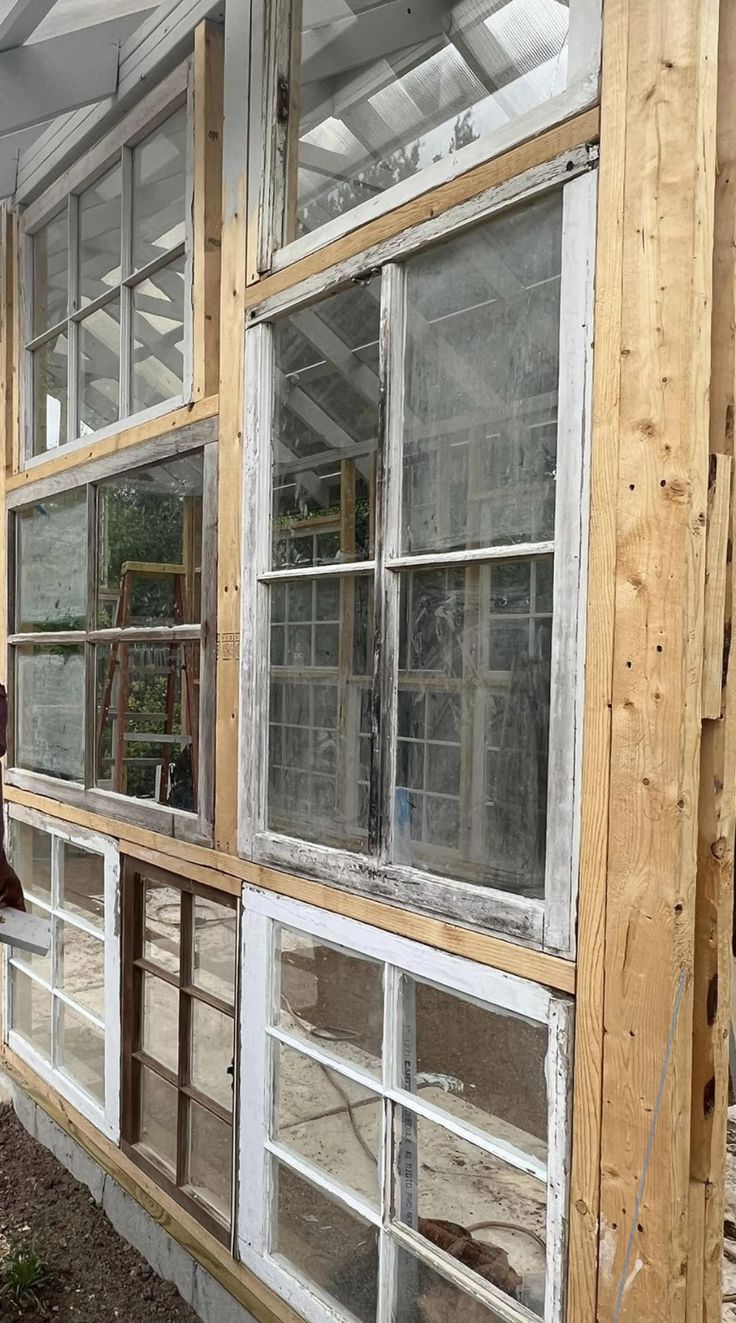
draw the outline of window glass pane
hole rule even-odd
[[[100,628],[118,625],[141,627],[199,622],[201,611],[203,459],[200,452],[129,471],[98,484],[98,520],[97,621]]]
[[[87,1093],[104,1106],[105,1098],[104,1037],[102,1031],[61,1001],[58,1008],[59,1018],[59,1068]]]
[[[67,841],[60,841],[61,864],[59,904],[64,910],[80,915],[88,922],[93,924],[102,932],[104,925],[104,856]]]
[[[357,286],[274,324],[275,392],[273,428],[273,566],[321,564],[371,558],[372,550],[378,399],[378,355],[380,280],[375,280],[367,287]]]
[[[11,1027],[35,1050],[48,1060],[51,1060],[51,993],[25,973],[11,966]]]
[[[15,960],[32,970],[41,978],[50,984],[52,980],[52,967],[51,950],[45,955],[30,952],[21,948],[11,948],[11,954]],[[26,911],[45,922],[51,922],[49,913],[33,902],[29,897],[25,888],[25,878],[23,877]]]
[[[367,848],[370,759],[370,721],[373,613],[373,577],[360,575],[280,583],[271,586],[271,673],[268,808],[268,828],[306,839],[349,848]]]
[[[373,1323],[376,1318],[378,1287],[378,1232],[374,1227],[274,1159],[274,1182],[276,1187],[275,1224],[272,1228],[271,1252],[293,1265],[301,1275],[362,1323]]]
[[[68,235],[67,214],[66,207],[33,237],[33,335],[37,336],[64,319],[67,314],[68,284]]]
[[[547,1155],[547,1094],[545,1068],[548,1039],[548,1027],[474,1002],[462,996],[406,976],[402,981],[405,1033],[410,1050],[404,1052],[402,1085],[427,1102],[488,1133],[528,1152],[545,1163]]]
[[[198,714],[199,644],[158,643],[99,645],[96,650],[97,713],[96,786],[190,812],[196,811],[196,782],[197,758],[192,756],[192,743],[197,740]]]
[[[205,897],[194,895],[194,966],[193,979],[194,985],[233,1005],[235,998],[235,981],[237,916],[235,910]]]
[[[433,1123],[400,1108],[401,1124],[397,1126],[398,1148],[396,1155],[396,1205],[398,1217],[473,1273],[494,1285],[516,1300],[527,1276],[535,1281],[545,1273],[546,1193],[545,1184]]]
[[[487,137],[562,92],[567,85],[570,6],[553,0],[476,0],[405,6],[388,21],[380,8],[357,0],[318,0],[304,8],[301,38],[301,77],[295,194],[287,208],[287,239],[313,230],[482,137]]]
[[[192,1036],[191,1080],[193,1087],[228,1110],[233,1107],[233,1078],[227,1071],[233,1064],[234,1042],[234,1023],[233,1019],[205,1003],[192,999],[191,1004]]]
[[[121,250],[121,169],[116,166],[79,195],[79,304],[83,307],[119,283],[121,272],[120,260]]]
[[[79,435],[84,436],[117,422],[119,413],[120,347],[120,299],[115,299],[88,316],[79,324],[78,339],[78,385]]]
[[[185,237],[185,198],[186,176],[187,122],[186,107],[178,110],[133,150],[133,198],[132,217],[133,239],[133,269],[138,270],[168,250],[183,242]]]
[[[150,1070],[140,1068],[140,1126],[139,1143],[148,1150],[149,1154],[173,1176],[176,1170],[177,1112],[178,1096],[175,1088]]]
[[[181,893],[178,889],[144,878],[144,958],[176,976],[179,972],[180,930],[181,917],[180,913]]]
[[[189,1152],[189,1183],[194,1193],[212,1207],[225,1220],[229,1223],[231,1208],[232,1131],[228,1125],[192,1100],[189,1105],[190,1111]]]
[[[506,1314],[503,1318],[495,1310],[468,1294],[402,1247],[397,1247],[397,1269],[398,1285],[396,1303],[395,1323],[457,1323],[461,1318],[464,1323],[506,1323]]]
[[[377,1208],[379,1197],[379,1162],[382,1104],[377,1095],[331,1068],[282,1045],[275,1045],[277,1057],[276,1100],[273,1121],[273,1138],[326,1173],[342,1185],[354,1190]]]
[[[32,353],[33,407],[33,455],[45,453],[66,443],[68,439],[68,422],[67,418],[68,396],[67,384],[68,342],[65,332],[47,341]]]
[[[178,1071],[179,1015],[179,992],[170,984],[143,971],[141,975],[143,982],[141,1047],[144,1052],[174,1073]]]
[[[184,319],[185,263],[183,257],[174,261],[134,287],[132,292],[131,345],[132,413],[151,408],[181,395],[184,377]]]
[[[57,924],[58,936],[58,986],[70,997],[99,1018],[104,1020],[104,944],[102,940],[76,928],[70,923],[59,920]]]
[[[16,691],[16,766],[66,780],[84,782],[84,648],[71,645],[49,645],[20,645],[15,648]]]
[[[11,817],[9,824],[10,857],[14,868],[22,882],[26,898],[31,895],[51,905],[51,834]]]
[[[407,342],[404,423],[402,547],[409,554],[553,539],[559,339],[562,198],[560,190],[505,214],[449,243],[407,262]]]
[[[550,559],[403,573],[401,577],[401,626],[399,674],[395,853],[397,860],[466,881],[539,897],[543,895],[545,856],[551,624]]]
[[[383,1023],[383,964],[310,936],[280,926],[276,927],[278,980],[273,1020],[283,1029],[320,1047],[381,1079]]]
[[[83,488],[47,498],[16,511],[16,583],[17,587],[16,632],[72,630],[85,628],[87,615],[86,492]]]

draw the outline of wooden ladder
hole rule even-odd
[[[171,640],[167,666],[136,667],[142,674],[166,674],[166,688],[164,712],[145,712],[146,720],[164,722],[164,732],[139,733],[128,731],[129,718],[142,715],[128,708],[129,674],[129,648],[137,644],[116,640],[112,643],[100,710],[97,731],[97,769],[104,760],[104,734],[112,703],[116,674],[119,678],[115,717],[113,789],[121,794],[126,792],[127,768],[132,765],[149,765],[149,759],[127,755],[126,746],[135,741],[161,746],[158,803],[168,803],[170,760],[166,750],[177,744],[190,747],[193,796],[196,805],[198,756],[196,712],[193,693],[196,677],[190,676],[185,651],[182,666],[182,701],[185,705],[188,734],[177,735],[174,731],[174,719],[178,641]],[[134,581],[138,578],[171,579],[173,617],[175,626],[185,623],[186,567],[179,564],[126,561],[121,568],[121,580],[115,608],[114,629],[122,629],[129,625]]]

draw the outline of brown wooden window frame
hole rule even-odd
[[[225,1223],[203,1199],[187,1186],[190,1101],[194,1102],[231,1129],[233,1161],[236,1149],[236,1062],[238,987],[237,969],[232,1005],[191,982],[194,945],[194,898],[201,897],[238,912],[238,898],[228,893],[204,886],[180,875],[127,858],[123,864],[122,1003],[123,1019],[121,1076],[122,1086],[121,1149],[127,1156],[226,1246],[231,1243],[235,1181],[232,1185],[230,1218]],[[195,1000],[233,1018],[233,1105],[231,1113],[191,1084],[191,1011]],[[177,1090],[176,1182],[142,1150],[137,1139],[140,1129],[141,1071],[143,1067]],[[178,1071],[173,1072],[141,1049],[143,973],[149,974],[178,989]],[[145,923],[143,891],[146,880],[167,886],[181,893],[179,974],[174,974],[144,957]],[[236,930],[236,957],[240,937]]]

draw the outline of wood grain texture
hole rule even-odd
[[[445,212],[469,199],[567,151],[597,139],[599,126],[598,108],[585,112],[461,176],[336,240],[325,247],[280,271],[250,284],[246,292],[245,307],[255,306],[275,294],[291,287],[377,244]]]
[[[622,305],[623,218],[626,106],[620,90],[626,85],[628,33],[628,0],[607,0],[604,10],[601,121],[595,296],[587,614],[583,733],[580,861],[578,887],[577,977],[573,1094],[573,1140],[570,1182],[568,1273],[568,1323],[588,1323],[597,1317],[599,1204],[602,1107],[603,1008],[607,863],[616,552],[616,498],[618,475],[620,372],[620,344]]]
[[[222,205],[223,56],[223,30],[221,25],[207,20],[195,30],[194,53],[194,197],[193,212],[194,248],[193,315],[193,391],[195,400],[203,399],[217,392],[219,383],[220,292]]]
[[[429,946],[456,954],[500,970],[527,978],[567,993],[575,991],[575,965],[571,962],[476,931],[347,892],[279,870],[252,863],[215,849],[210,849],[158,834],[130,823],[97,815],[8,785],[4,790],[8,803],[35,809],[53,818],[77,824],[111,836],[119,842],[122,854],[131,846],[146,851],[145,860],[186,877],[192,864],[198,869],[198,880],[209,886],[233,894],[232,879],[246,882],[361,921],[388,932],[408,936]]]
[[[13,1053],[6,1048],[0,1055],[0,1061],[13,1082],[21,1087],[28,1096],[106,1172],[190,1255],[261,1323],[301,1323],[297,1315],[247,1269],[233,1260],[224,1246],[137,1166],[108,1140]]]
[[[623,100],[626,128],[623,170],[622,299],[620,341],[603,346],[602,353],[620,355],[619,462],[615,508],[616,554],[608,859],[606,910],[598,1319],[620,1323],[682,1323],[686,1315],[690,1162],[689,1124],[692,1053],[692,992],[700,745],[706,502],[707,492],[718,0],[629,0],[626,80],[607,94]]]
[[[701,747],[693,1009],[693,1049],[690,1174],[692,1195],[697,1189],[697,1199],[690,1216],[690,1258],[702,1267],[702,1292],[692,1292],[693,1307],[687,1323],[720,1323],[728,1078],[728,1057],[732,970],[731,947],[733,915],[733,843],[736,824],[736,675],[731,644],[736,604],[732,559],[729,554],[726,569],[721,624],[722,653],[712,659],[715,687],[713,709],[717,719],[704,721]],[[719,39],[717,145],[718,167],[715,194],[711,387],[710,392],[710,448],[715,464],[731,466],[728,540],[732,548],[736,529],[733,495],[734,419],[736,362],[736,103],[736,9],[729,0],[722,0]],[[702,1313],[698,1313],[697,1295],[702,1297]]]
[[[18,490],[44,479],[54,478],[75,468],[106,456],[111,456],[135,446],[168,435],[186,426],[217,416],[219,405],[218,395],[214,395],[200,401],[178,408],[167,414],[123,429],[114,435],[90,444],[74,445],[59,451],[52,458],[9,476],[6,487],[9,492]]]
[[[726,592],[729,569],[730,517],[732,471],[732,456],[715,453],[710,458],[707,512],[704,623],[704,642],[702,692],[702,719],[720,719],[722,710]],[[714,344],[714,356],[721,351],[720,344]],[[726,343],[730,349],[730,337]]]
[[[246,273],[246,219],[247,137],[250,54],[250,33],[247,6],[228,6],[225,25],[224,84],[222,264],[220,326],[220,385],[221,397],[218,486],[217,637],[215,752],[215,842],[218,849],[235,854],[237,846],[237,794],[238,780],[241,578],[241,528],[244,366],[244,308]]]

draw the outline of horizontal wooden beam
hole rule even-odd
[[[131,846],[146,852],[142,860],[188,877],[192,866],[197,868],[197,878],[208,886],[233,894],[232,878],[254,885],[413,939],[434,947],[571,994],[575,989],[575,965],[571,962],[482,933],[313,881],[171,837],[162,836],[150,830],[61,803],[47,797],[6,785],[3,792],[8,803],[33,808],[51,817],[111,836],[119,841],[122,854]]]

